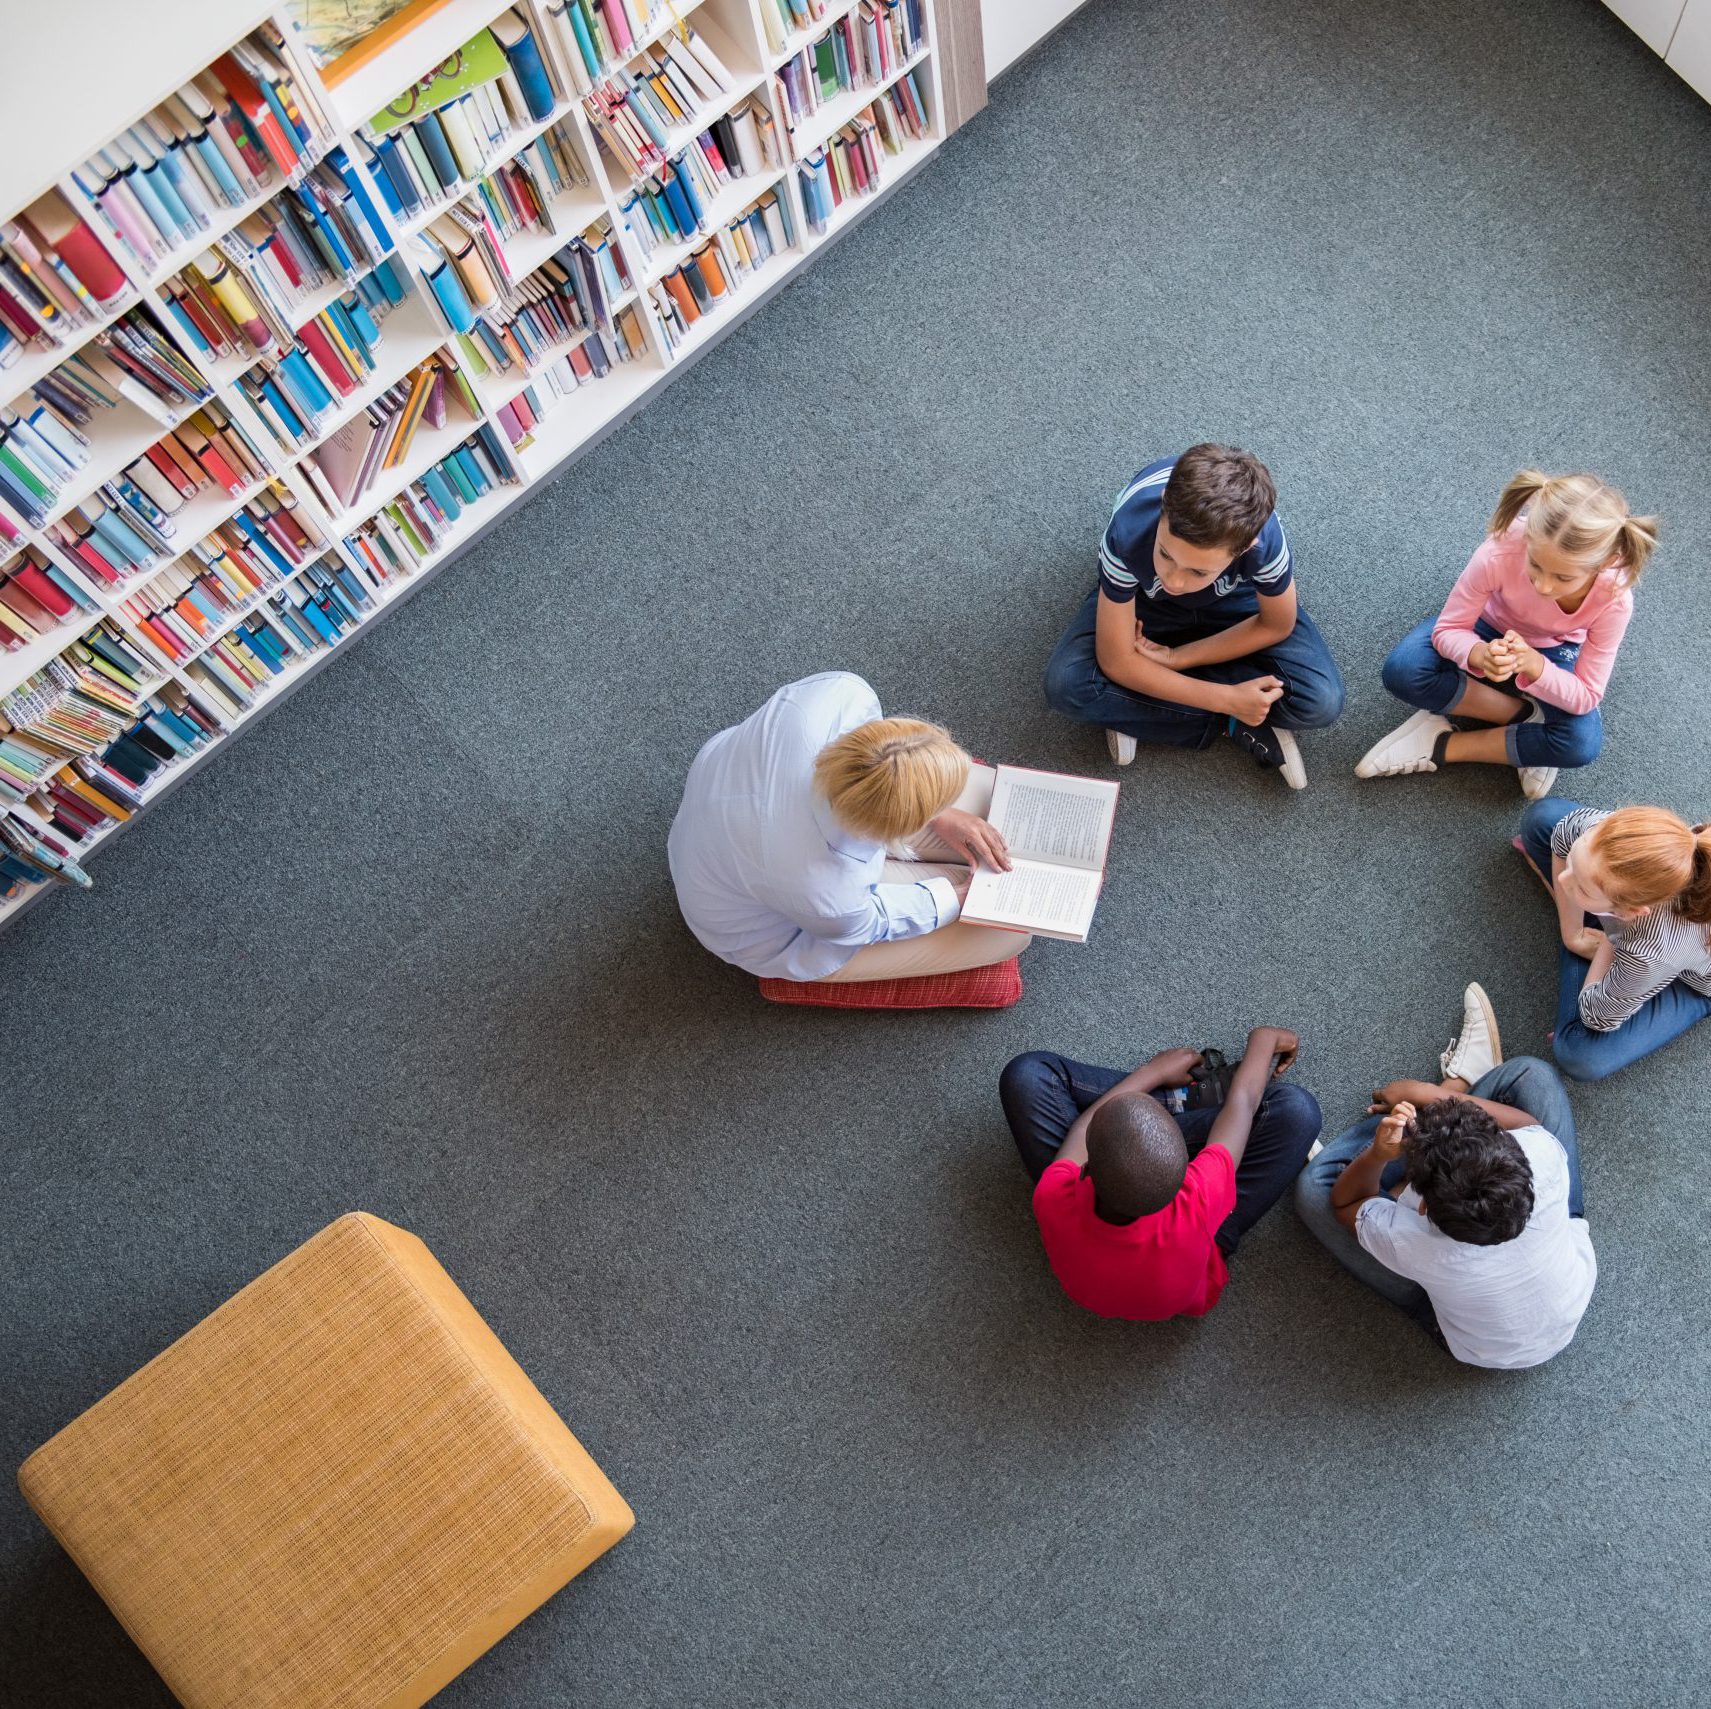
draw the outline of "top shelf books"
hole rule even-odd
[[[73,170],[71,176],[105,227],[105,234],[134,277],[150,287],[169,276],[239,218],[304,174],[335,136],[308,78],[297,68],[289,42],[273,25],[262,25]]]

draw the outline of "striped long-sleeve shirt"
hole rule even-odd
[[[1615,1031],[1644,1004],[1678,978],[1702,995],[1711,996],[1711,948],[1706,928],[1687,920],[1664,906],[1637,920],[1624,920],[1612,915],[1597,916],[1615,950],[1609,969],[1601,980],[1584,985],[1579,998],[1580,1018],[1589,1029],[1602,1032]],[[1576,841],[1609,815],[1608,811],[1579,807],[1559,821],[1552,834],[1552,853],[1564,859]]]

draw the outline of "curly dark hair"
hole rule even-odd
[[[1430,1221],[1452,1239],[1475,1245],[1498,1245],[1521,1235],[1535,1205],[1531,1170],[1520,1144],[1473,1101],[1446,1097],[1423,1107],[1412,1125],[1402,1148],[1409,1183],[1420,1196]]]

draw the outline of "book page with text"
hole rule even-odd
[[[1096,871],[1102,867],[1114,817],[1117,783],[1000,767],[989,819],[1004,835],[1014,858],[1052,862]]]
[[[1010,926],[1083,940],[1089,928],[1100,889],[1101,874],[1078,869],[1017,860],[1009,873],[997,873],[983,869],[973,878],[961,915],[973,923]]]

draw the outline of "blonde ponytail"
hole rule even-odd
[[[1630,586],[1637,582],[1658,543],[1659,535],[1659,520],[1655,516],[1637,517],[1628,515],[1618,529],[1617,552],[1625,583]]]
[[[1493,535],[1502,535],[1537,494],[1549,485],[1551,479],[1539,470],[1527,469],[1517,473],[1504,488],[1491,521],[1489,531]]]
[[[1658,518],[1632,516],[1623,493],[1587,472],[1552,477],[1528,468],[1514,476],[1503,491],[1489,529],[1493,535],[1503,534],[1524,511],[1530,541],[1550,544],[1592,576],[1609,569],[1617,571],[1625,587],[1636,583],[1659,542]]]

